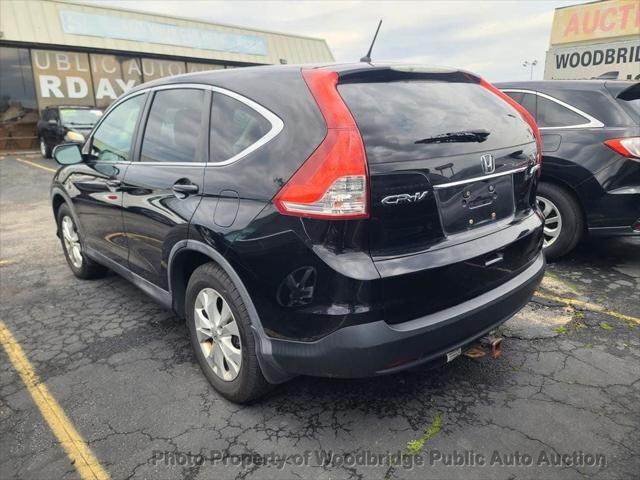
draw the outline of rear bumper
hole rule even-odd
[[[528,302],[544,275],[545,265],[544,256],[540,253],[526,270],[493,290],[453,307],[409,321],[391,325],[381,321],[344,327],[314,342],[303,342],[260,338],[261,365],[269,381],[277,382],[298,374],[328,377],[354,378],[385,374],[425,364],[437,365],[446,362],[446,353],[469,344],[506,321],[516,313]]]

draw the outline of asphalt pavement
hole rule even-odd
[[[568,257],[550,266],[543,287],[521,316],[508,324],[501,358],[460,358],[437,370],[417,370],[380,378],[352,380],[297,378],[279,387],[261,402],[242,407],[225,401],[208,385],[193,357],[184,324],[114,273],[94,282],[76,279],[67,266],[55,231],[48,189],[55,163],[34,154],[0,156],[0,321],[7,327],[0,350],[0,479],[102,478],[102,472],[114,479],[139,478],[169,479],[358,478],[434,478],[539,479],[572,478],[637,479],[640,463],[640,238],[586,240]],[[68,452],[77,447],[96,461],[95,470],[81,470],[81,460]],[[75,447],[60,441],[71,429],[78,434]],[[16,362],[18,347],[25,359]]]

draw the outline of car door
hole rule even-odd
[[[129,268],[144,279],[166,290],[168,286],[166,271],[168,256],[174,243],[187,238],[188,224],[201,200],[204,172],[208,154],[209,111],[212,93],[205,87],[175,85],[158,89],[153,92],[145,113],[146,120],[139,136],[136,157],[126,172],[123,202],[124,224],[129,246]]]
[[[51,109],[52,115],[55,122],[49,125],[49,135],[50,133],[49,143],[52,147],[64,142],[64,128],[61,121],[60,113],[58,109]]]
[[[47,144],[52,147],[58,144],[57,139],[57,132],[59,128],[59,124],[57,112],[55,109],[48,109],[43,113],[42,132],[42,136]]]
[[[130,163],[137,125],[145,104],[146,94],[142,93],[129,97],[115,105],[104,117],[83,149],[84,162],[80,164],[69,178],[67,188],[70,192],[83,235],[85,246],[90,255],[93,253],[126,266],[128,261],[128,248],[123,226],[122,209],[122,181],[126,170]]]

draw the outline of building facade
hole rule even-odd
[[[105,108],[119,96],[140,83],[170,75],[207,70],[269,64],[329,62],[334,60],[326,42],[320,39],[236,27],[80,4],[62,0],[0,0],[0,150],[33,148],[37,145],[36,124],[39,114],[45,107],[53,105],[88,105]]]
[[[611,78],[640,80],[640,0],[606,0],[555,9],[549,49],[546,54],[545,71],[545,79],[589,79],[605,74]]]

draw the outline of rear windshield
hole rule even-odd
[[[635,125],[640,125],[640,82],[635,83],[622,81],[614,81],[612,82],[606,82],[605,87],[611,94],[622,108],[632,119]]]
[[[533,139],[519,114],[503,100],[478,84],[424,81],[399,81],[386,83],[352,83],[339,85],[339,91],[354,116],[363,137],[369,163],[382,163],[413,160],[483,151],[528,143]]]
[[[628,88],[621,89],[616,95],[617,100],[638,125],[640,125],[640,82],[627,87]]]
[[[640,98],[637,98],[633,100],[619,100],[620,104],[640,126]]]

